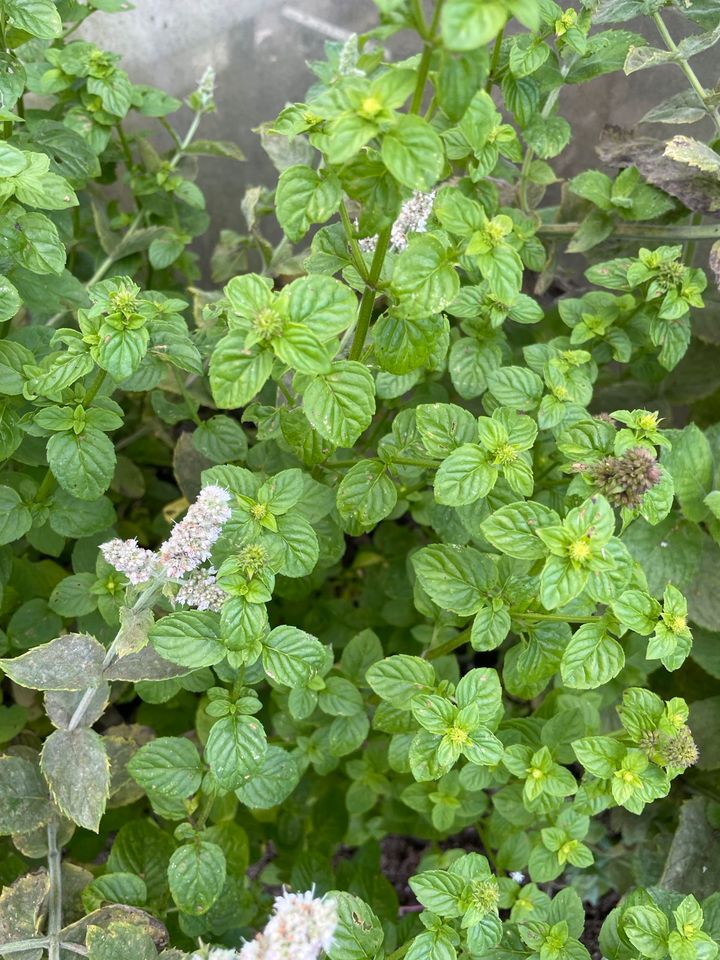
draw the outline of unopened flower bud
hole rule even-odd
[[[690,730],[687,726],[683,726],[674,737],[670,738],[665,747],[665,753],[668,765],[683,768],[694,765],[697,761],[699,757],[699,752]]]
[[[606,423],[616,428],[617,423],[607,412],[601,412],[593,415],[593,419]]]
[[[592,466],[589,472],[602,494],[614,505],[620,507],[634,508],[639,506],[645,493],[660,482],[661,471],[652,452],[643,447],[634,447],[619,456],[607,456]]]

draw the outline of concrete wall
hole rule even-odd
[[[125,67],[136,82],[151,83],[181,98],[193,89],[208,63],[217,71],[217,112],[204,120],[201,136],[238,141],[249,159],[245,164],[207,158],[202,163],[200,182],[207,195],[212,227],[201,248],[206,255],[222,227],[244,229],[240,204],[246,185],[274,183],[274,173],[251,128],[276,115],[286,102],[301,99],[313,78],[305,61],[322,58],[325,39],[340,39],[369,28],[376,22],[376,9],[371,0],[145,0],[136,0],[134,9],[118,15],[94,14],[80,32],[82,36],[123,55]],[[685,86],[685,79],[675,67],[667,66],[626,77],[621,73],[605,76],[579,88],[566,88],[561,95],[561,111],[573,123],[574,139],[555,164],[563,175],[570,175],[597,163],[593,148],[605,123],[633,126],[651,106]],[[708,87],[717,82],[717,61],[712,58],[718,47],[694,61],[705,74]],[[658,45],[651,23],[632,23],[632,29],[644,29],[651,42]],[[670,13],[668,19],[677,35],[684,33],[684,23]],[[656,129],[668,137],[678,132],[665,126]],[[402,34],[394,43],[404,46]]]

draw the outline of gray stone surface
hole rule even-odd
[[[95,14],[82,28],[81,35],[123,55],[125,67],[136,82],[151,83],[181,97],[191,91],[209,63],[217,70],[217,112],[204,120],[201,136],[238,141],[249,159],[245,165],[211,158],[203,161],[199,180],[206,193],[213,225],[201,248],[206,256],[222,227],[244,230],[240,205],[245,187],[254,184],[273,185],[275,174],[251,128],[275,116],[285,103],[302,98],[313,78],[305,62],[323,57],[323,42],[366,29],[376,21],[376,7],[369,0],[169,0],[136,0],[134,9],[119,15]],[[605,123],[633,126],[650,107],[686,85],[680,70],[669,66],[624,77],[622,73],[605,76],[579,88],[566,88],[561,95],[560,109],[573,125],[574,139],[556,163],[560,173],[567,176],[598,163],[593,149]],[[695,61],[709,87],[718,81],[717,47]],[[644,30],[652,43],[659,44],[651,23],[622,25]],[[667,18],[677,36],[684,32],[684,23],[670,13]],[[688,131],[687,127],[677,130],[663,126],[657,129],[666,136]],[[401,34],[397,41],[402,49],[409,39]]]

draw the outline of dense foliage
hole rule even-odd
[[[720,39],[717,0],[585,0],[578,11],[544,0],[376,0],[381,24],[369,34],[329,46],[305,102],[291,105],[258,132],[280,175],[275,192],[252,186],[241,203],[247,231],[224,231],[211,261],[215,290],[204,289],[192,241],[209,226],[196,176],[198,156],[243,158],[232,144],[199,139],[202,116],[214,108],[212,70],[188,98],[176,131],[167,118],[183,105],[155,88],[133,84],[114,56],[76,37],[92,11],[119,12],[121,0],[0,0],[0,544],[2,705],[0,709],[0,956],[23,960],[233,958],[363,960],[586,960],[585,909],[609,904],[598,950],[609,960],[714,960],[720,939],[720,691],[720,331],[716,283],[720,262],[720,106],[690,62]],[[686,77],[688,88],[650,109],[638,131],[606,130],[597,146],[603,166],[561,182],[550,161],[567,147],[573,130],[558,111],[564,89],[624,68],[626,74],[667,64]],[[405,892],[382,875],[387,838],[405,837],[424,852]],[[413,29],[419,53],[391,61],[384,47]],[[636,31],[638,14],[658,36],[657,48]],[[272,215],[285,236],[273,245]]]

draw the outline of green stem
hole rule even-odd
[[[291,406],[294,406],[296,402],[296,399],[283,381],[284,373],[281,378],[276,381],[277,388],[282,394]]]
[[[129,172],[133,165],[132,155],[129,144],[121,123],[117,122],[116,128],[124,157],[126,166]]]
[[[422,39],[427,39],[428,34],[428,30],[425,18],[422,0],[412,0],[413,19],[414,19],[416,28]]]
[[[85,393],[84,402],[84,407],[89,407],[102,386],[107,375],[106,371],[99,368],[92,382]]]
[[[389,415],[389,411],[385,406],[378,416],[372,428],[365,441],[365,447],[366,451],[370,451],[374,449],[381,432]]]
[[[173,368],[173,372],[175,380],[181,395],[189,416],[198,427],[202,424],[202,420],[194,409],[192,399],[183,382],[180,373],[177,368]]]
[[[216,798],[217,792],[215,788],[213,787],[204,795],[203,802],[195,824],[198,829],[204,829]]]
[[[437,109],[438,105],[437,96],[433,94],[423,117],[425,120],[430,121],[434,115]]]
[[[175,152],[170,161],[170,169],[174,169],[182,158],[187,148],[192,141],[198,128],[202,114],[196,113],[184,139],[179,141]],[[84,285],[87,290],[102,279],[118,258],[119,259],[117,250],[107,255],[93,275]],[[144,210],[139,210],[131,222],[118,248],[121,252],[125,242],[134,234],[139,227],[144,214]],[[52,326],[62,318],[68,311],[61,311],[53,316],[47,321],[47,325]]]
[[[693,261],[696,249],[697,240],[692,238],[684,242],[683,261],[687,266],[692,266]],[[703,217],[702,213],[695,212],[690,219],[690,225],[697,226],[702,224]]]
[[[387,957],[386,960],[401,960],[407,953],[411,945],[412,941],[408,941],[408,942],[399,948]]]
[[[454,637],[442,644],[436,647],[431,649],[424,654],[424,659],[431,660],[437,659],[455,650],[466,643],[470,639],[471,633],[471,627],[467,627]]]
[[[62,39],[65,40],[70,36],[76,31],[77,31],[90,14],[92,12],[92,8],[88,8],[88,11],[77,21],[69,28],[63,33]]]
[[[62,925],[62,891],[61,856],[57,841],[57,821],[53,819],[47,826],[49,890],[48,915],[48,926],[47,930],[49,943],[48,960],[59,960],[60,956],[59,935]]]
[[[168,133],[174,142],[177,148],[182,148],[182,142],[180,138],[172,126],[167,120],[166,118],[160,118],[160,123],[165,129]]]
[[[191,143],[199,126],[201,118],[203,114],[198,111],[195,115],[186,135],[181,142],[170,162],[170,169],[174,169],[182,158],[186,149]]]
[[[527,196],[527,179],[531,165],[535,155],[532,147],[528,147],[524,157],[519,180],[519,199],[521,208],[525,213],[529,212]],[[549,93],[540,115],[542,119],[547,119],[552,111],[558,99],[560,93],[561,87],[557,87]]]
[[[46,938],[40,939],[30,939],[0,944],[0,955],[4,956],[8,956],[15,953],[20,953],[32,950],[47,948],[49,943]]]
[[[392,225],[388,225],[378,236],[367,282],[362,296],[358,314],[358,320],[348,358],[357,361],[361,356],[370,325],[376,297],[376,287],[381,274],[384,261],[390,244]],[[436,0],[433,18],[429,28],[422,35],[425,42],[416,80],[415,88],[409,110],[409,114],[418,114],[421,107],[429,70],[442,8],[444,0]],[[422,14],[422,7],[420,2],[420,10]]]
[[[482,843],[486,855],[496,875],[501,875],[502,871],[498,867],[498,865],[492,852],[491,846],[488,841],[486,831],[483,825],[479,821],[476,825],[476,829]]]
[[[392,457],[392,461],[389,466],[397,465],[412,466],[428,469],[437,469],[439,463],[431,460],[398,455]],[[348,459],[325,462],[324,466],[330,468],[347,468],[352,467],[368,459],[368,456]],[[369,441],[367,447],[371,446]],[[370,441],[373,437],[367,439]]]
[[[675,61],[685,75],[694,91],[703,103],[708,114],[712,119],[718,134],[720,134],[720,109],[711,105],[709,92],[702,85],[687,59],[682,57],[659,12],[653,13],[653,20],[667,48],[675,57]]]
[[[582,617],[566,616],[554,614],[547,614],[509,610],[512,619],[522,620],[528,622],[553,622],[583,624],[597,622],[603,618],[598,616]],[[433,660],[446,655],[463,645],[470,639],[472,627],[468,626],[453,637],[436,647],[425,652],[424,659]]]
[[[437,469],[440,463],[421,458],[408,457],[400,455],[392,456],[392,464],[420,467],[427,469]]]
[[[720,224],[684,225],[659,225],[645,224],[619,223],[614,226],[613,235],[627,239],[648,240],[666,240],[671,241],[720,239]],[[549,223],[540,225],[537,231],[538,235],[556,238],[572,237],[580,225],[577,221],[566,223]]]
[[[56,484],[56,481],[54,476],[50,469],[48,468],[42,481],[34,497],[36,503],[42,503],[47,499],[54,489]]]
[[[529,147],[524,157],[519,180],[519,198],[521,207],[525,214],[529,212],[527,197],[527,178],[532,161],[535,155],[533,149]],[[558,100],[562,87],[557,85],[548,95],[540,115],[542,119],[548,119]],[[563,83],[578,55],[574,55],[560,68],[560,73]]]
[[[138,613],[144,610],[151,608],[160,593],[165,582],[164,578],[158,578],[151,581],[143,590],[136,601],[130,609],[134,613]],[[83,695],[76,708],[67,726],[68,731],[76,729],[83,721],[85,713],[96,692],[96,688],[89,688]],[[107,651],[102,664],[102,670],[107,669],[117,658],[117,647],[122,634],[122,626]]]
[[[90,279],[84,283],[85,289],[89,289],[103,278],[112,265],[119,259],[117,250],[107,255]],[[143,211],[139,210],[129,225],[121,243],[119,249],[121,249],[124,243],[132,237],[140,225],[143,215]],[[53,326],[69,311],[64,310],[57,313],[48,320],[46,325]]]
[[[129,446],[137,440],[153,432],[154,426],[148,423],[141,427],[140,427],[127,436],[119,440],[115,445],[116,452]]]
[[[341,222],[342,222],[351,256],[355,267],[367,286],[370,282],[370,277],[362,255],[362,252],[357,240],[354,235],[354,230],[344,203],[341,202],[339,210]]]
[[[490,95],[494,82],[494,78],[498,67],[502,44],[504,36],[504,26],[497,35],[494,45],[488,77],[485,87],[485,91]]]
[[[432,40],[428,40],[425,44],[418,70],[418,74],[415,88],[409,111],[412,114],[418,114],[421,107],[432,56],[433,48]]]
[[[86,282],[85,287],[87,288],[91,287],[102,279],[112,265],[118,258],[116,253],[110,253],[97,269],[90,279]],[[142,219],[143,212],[139,210],[128,227],[122,241],[127,241],[135,232],[138,228]]]
[[[375,250],[370,269],[369,278],[363,293],[358,314],[358,320],[349,354],[349,359],[356,360],[361,356],[369,328],[375,303],[376,289],[386,254],[390,244],[392,226],[390,225],[383,230],[378,236]]]
[[[593,615],[586,617],[578,617],[555,614],[547,614],[510,610],[511,618],[533,622],[551,622],[581,624],[593,623],[602,620],[602,616]]]

